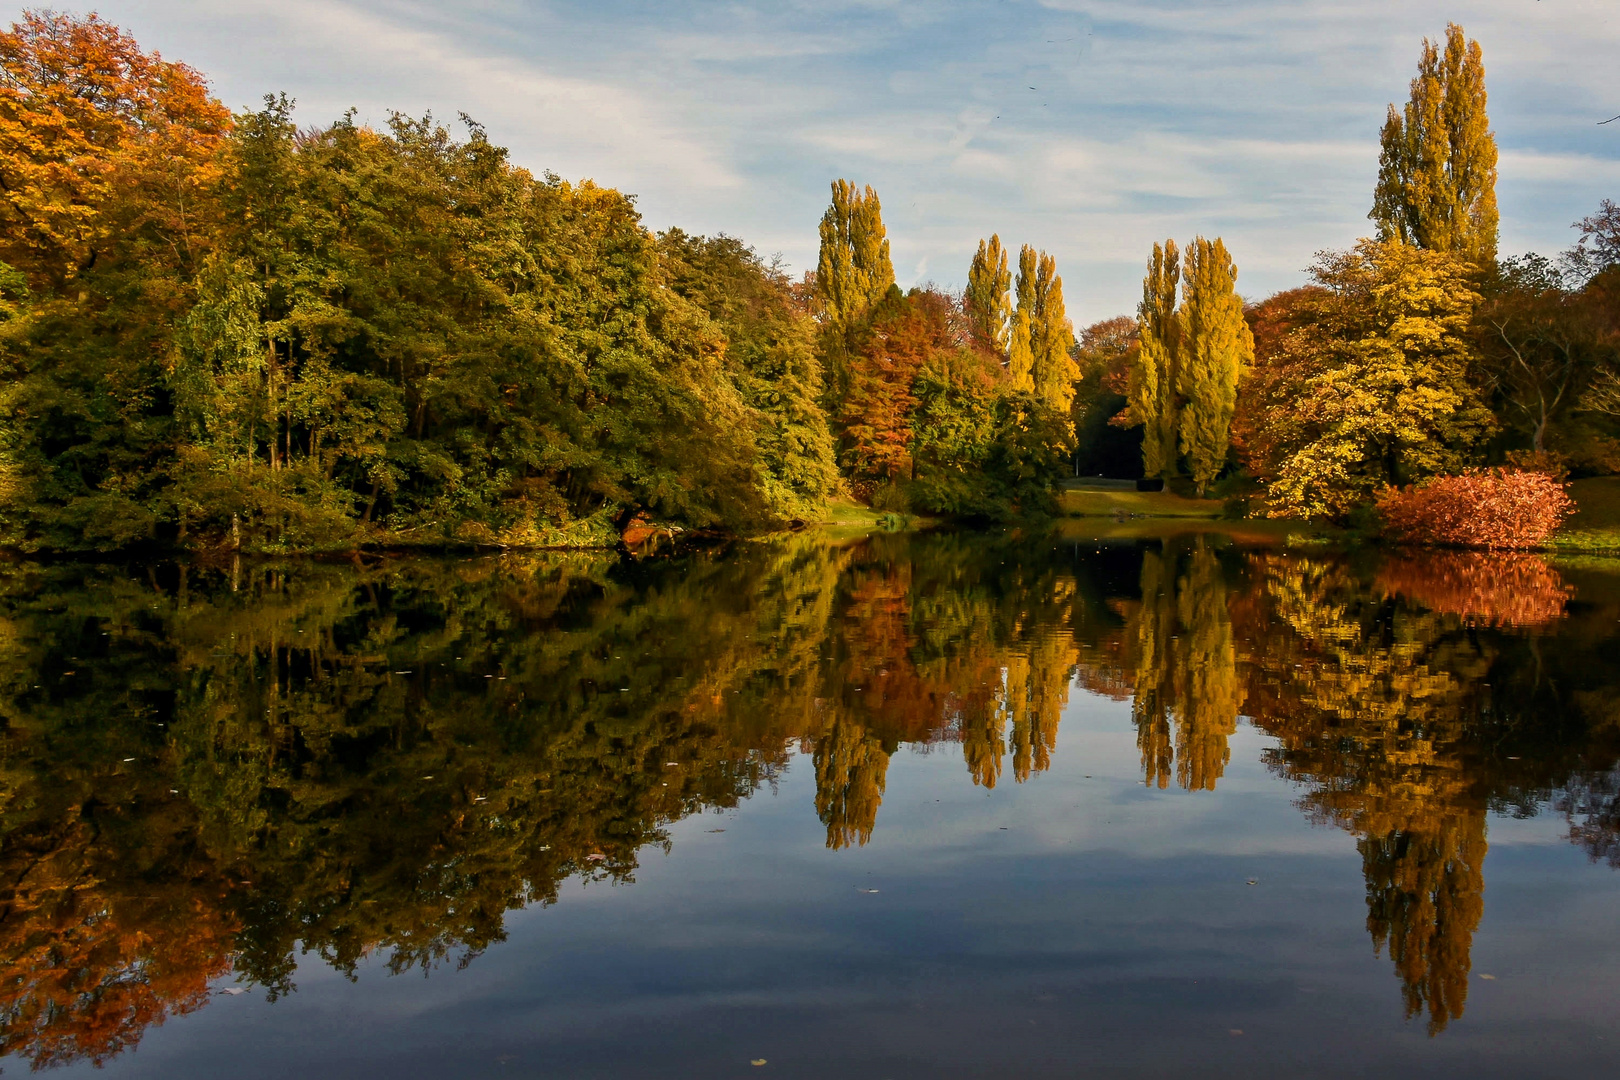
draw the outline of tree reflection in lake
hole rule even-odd
[[[1541,559],[1450,555],[1361,562],[1337,555],[1245,551],[1209,535],[1097,551],[1056,541],[942,535],[829,544],[810,537],[638,564],[600,555],[155,569],[13,564],[0,569],[0,874],[0,1048],[42,1066],[79,1058],[102,1062],[134,1044],[145,1027],[204,1004],[210,981],[232,970],[273,997],[290,991],[300,948],[346,973],[379,949],[393,972],[468,961],[502,939],[508,910],[553,901],[568,878],[633,882],[642,847],[668,848],[670,823],[702,810],[733,807],[782,774],[797,747],[808,750],[828,847],[862,846],[876,829],[892,755],[902,746],[959,742],[971,783],[1025,782],[1051,765],[1072,686],[1130,700],[1146,780],[1155,787],[1214,792],[1227,768],[1240,713],[1275,739],[1268,764],[1300,787],[1303,810],[1356,836],[1367,885],[1368,931],[1393,960],[1408,1004],[1437,1033],[1465,1007],[1470,946],[1483,909],[1487,812],[1556,806],[1589,853],[1613,861],[1616,844],[1615,588],[1606,574],[1571,584]]]

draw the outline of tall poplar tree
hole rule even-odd
[[[878,303],[895,281],[878,195],[869,185],[860,190],[853,182],[841,179],[833,181],[831,202],[820,224],[820,250],[816,281],[816,295],[825,318],[831,324],[847,327]]]
[[[1016,390],[1031,391],[1035,390],[1034,375],[1036,336],[1039,331],[1038,306],[1038,253],[1028,244],[1021,246],[1015,292],[1017,302],[1009,350],[1008,371]]]
[[[1029,311],[1021,306],[1013,317],[1008,354],[1007,371],[1014,389],[1020,391],[1031,392],[1035,389],[1033,379],[1034,357],[1032,347],[1032,330]]]
[[[1006,357],[1010,343],[1012,312],[1009,290],[1011,282],[1007,252],[1002,246],[998,235],[992,235],[988,242],[981,240],[970,265],[965,301],[969,321],[976,345],[1000,358]]]
[[[1038,255],[1035,249],[1029,245],[1023,245],[1020,252],[1016,288],[1017,308],[1029,314],[1033,326],[1037,292]]]
[[[1201,497],[1218,474],[1226,461],[1238,381],[1243,371],[1253,362],[1255,341],[1244,318],[1242,301],[1235,289],[1237,269],[1220,238],[1210,241],[1198,236],[1185,253],[1182,286],[1181,326],[1184,335],[1178,379],[1180,401],[1179,444]]]
[[[1132,415],[1144,426],[1142,449],[1144,476],[1172,476],[1176,469],[1178,414],[1176,395],[1182,331],[1176,306],[1179,277],[1178,250],[1173,240],[1166,240],[1163,246],[1155,244],[1143,285],[1143,295],[1138,314],[1140,346],[1129,374],[1127,396]]]
[[[1498,235],[1498,212],[1495,193],[1498,153],[1488,121],[1484,66],[1479,42],[1466,40],[1462,27],[1448,23],[1444,54],[1436,43],[1425,38],[1417,77],[1411,81],[1411,98],[1401,113],[1391,104],[1381,138],[1380,171],[1370,218],[1378,224],[1378,240],[1398,240],[1431,250],[1450,253],[1482,267],[1495,261]]]
[[[1054,258],[1042,251],[1038,257],[1035,285],[1035,301],[1031,322],[1032,381],[1035,392],[1056,410],[1065,415],[1069,413],[1075,392],[1074,385],[1079,376],[1079,369],[1071,354],[1075,341],[1065,310],[1061,278],[1056,274]]]

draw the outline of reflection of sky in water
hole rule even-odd
[[[1215,794],[1143,788],[1126,706],[1082,696],[1068,708],[1051,772],[989,793],[967,784],[954,746],[895,756],[880,825],[867,847],[829,851],[813,814],[810,759],[796,756],[774,797],[763,791],[734,813],[696,815],[672,827],[673,854],[645,856],[633,886],[565,886],[559,905],[511,915],[508,938],[462,971],[390,978],[371,963],[353,986],[315,961],[300,966],[297,993],[274,1005],[232,998],[149,1035],[114,1075],[396,1075],[689,1076],[745,1075],[752,1057],[789,1076],[1089,1075],[1084,1069],[1217,1074],[1228,1068],[1307,1068],[1313,1075],[1361,1075],[1380,1066],[1490,1075],[1532,1075],[1547,1064],[1599,1066],[1620,997],[1620,878],[1571,847],[1557,818],[1491,819],[1486,917],[1475,937],[1467,1016],[1434,1040],[1403,1019],[1388,960],[1374,956],[1366,934],[1361,862],[1347,833],[1308,825],[1292,805],[1290,791],[1256,763],[1266,739],[1245,726],[1234,739],[1232,766]]]
[[[992,791],[975,784],[954,741],[901,748],[889,758],[877,822],[867,843],[832,850],[817,811],[817,766],[808,750],[790,755],[784,774],[730,811],[697,813],[669,824],[670,852],[642,847],[632,884],[564,882],[557,905],[508,913],[505,939],[468,964],[389,977],[378,954],[361,963],[353,984],[313,956],[301,959],[294,993],[268,1005],[257,988],[147,1030],[137,1050],[114,1059],[100,1076],[744,1076],[1037,1076],[1258,1073],[1361,1076],[1383,1068],[1461,1075],[1549,1075],[1605,1065],[1620,1001],[1620,877],[1569,842],[1569,823],[1558,813],[1487,815],[1483,915],[1459,953],[1424,958],[1465,968],[1466,1006],[1432,1039],[1421,1014],[1408,1021],[1390,955],[1376,955],[1368,930],[1366,864],[1351,830],[1310,821],[1299,803],[1316,789],[1267,767],[1286,746],[1245,719],[1226,742],[1230,755],[1212,791],[1146,784],[1132,704],[1071,686],[1048,767],[1017,783],[1009,760]],[[1396,769],[1384,793],[1350,790],[1352,810],[1394,820],[1437,799],[1477,822],[1479,787],[1445,787],[1448,746],[1440,737],[1435,790]],[[1139,597],[1109,609],[1083,588],[1074,638],[1101,656],[1100,640],[1141,629]],[[1476,639],[1456,625],[1391,620],[1390,641],[1411,641],[1410,626],[1464,645]],[[906,589],[848,588],[845,599],[874,613]],[[1102,581],[1120,577],[1115,563],[1080,569]],[[83,1062],[57,1075],[94,1074]],[[1398,739],[1390,755],[1417,753]],[[1556,636],[1537,647],[1556,656]]]

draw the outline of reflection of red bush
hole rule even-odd
[[[1433,552],[1420,557],[1392,556],[1377,574],[1377,585],[1386,595],[1397,595],[1440,613],[1460,616],[1468,625],[1525,627],[1548,624],[1563,617],[1567,599],[1573,592],[1554,568],[1539,556],[1522,553],[1488,555],[1476,552]]]
[[[1408,543],[1493,549],[1538,547],[1573,511],[1573,503],[1561,482],[1542,472],[1496,468],[1437,478],[1405,489],[1386,489],[1377,502],[1388,532]]]

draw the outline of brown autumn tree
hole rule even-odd
[[[843,466],[858,483],[873,484],[909,479],[912,471],[911,420],[917,401],[914,391],[915,377],[931,357],[956,347],[950,298],[929,290],[915,290],[904,296],[895,286],[876,308],[864,340],[851,363],[850,388],[840,412]]]

